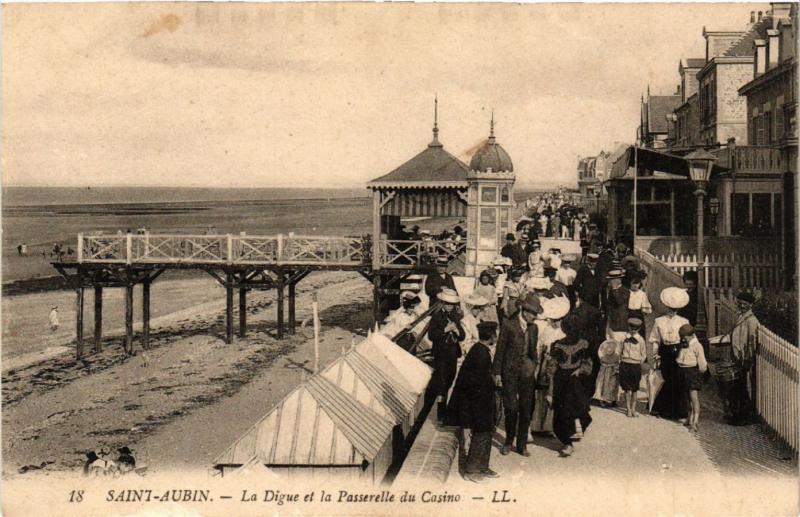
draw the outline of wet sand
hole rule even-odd
[[[3,399],[3,434],[4,476],[19,476],[43,466],[47,472],[80,469],[85,452],[105,446],[113,449],[125,445],[133,449],[139,463],[155,471],[179,468],[209,469],[210,461],[303,379],[303,372],[310,372],[313,356],[312,341],[300,332],[281,341],[276,340],[274,292],[252,292],[248,305],[248,336],[228,346],[224,342],[224,305],[211,302],[164,317],[153,327],[151,349],[132,357],[123,355],[120,338],[110,338],[100,354],[89,356],[85,362],[75,362],[73,350],[15,370],[4,372]],[[310,292],[318,290],[323,332],[320,347],[321,366],[335,358],[342,348],[366,333],[370,318],[371,285],[355,273],[330,272],[313,274],[298,286],[298,323],[310,315]]]

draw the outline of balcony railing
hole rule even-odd
[[[731,168],[732,165],[736,173],[776,173],[783,172],[785,168],[780,150],[772,147],[764,146],[734,146],[733,151],[734,160],[732,164],[730,157],[731,155],[731,149],[724,147],[715,152],[718,158],[718,164],[724,167]]]

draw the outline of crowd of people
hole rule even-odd
[[[444,257],[437,264],[437,271],[427,276],[423,293],[403,292],[402,307],[388,318],[398,327],[416,320],[422,296],[441,305],[431,316],[428,326],[419,322],[410,336],[425,337],[431,344],[434,370],[432,386],[439,422],[466,429],[464,477],[477,483],[499,475],[489,467],[492,434],[502,418],[506,437],[499,453],[529,456],[527,445],[532,434],[554,435],[561,443],[560,456],[569,457],[575,453],[575,445],[592,425],[591,406],[614,408],[623,392],[624,412],[630,418],[639,417],[638,391],[646,389],[650,414],[684,423],[690,431],[698,431],[700,412],[699,395],[707,373],[706,357],[693,329],[696,309],[696,279],[691,271],[683,278],[687,288],[668,287],[658,295],[666,310],[655,318],[652,330],[646,328],[645,319],[654,309],[643,287],[647,276],[627,246],[608,241],[579,257],[554,248],[542,250],[538,237],[531,237],[531,224],[520,224],[516,234],[509,234],[500,255],[482,272],[472,293],[460,297]],[[735,412],[742,393],[729,405]]]

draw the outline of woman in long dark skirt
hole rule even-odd
[[[660,370],[664,382],[654,402],[650,413],[661,417],[675,420],[686,419],[688,415],[685,393],[681,386],[679,366],[676,361],[680,350],[680,338],[679,331],[682,326],[689,323],[686,319],[677,315],[677,310],[689,303],[689,297],[686,290],[674,287],[663,289],[661,296],[661,301],[667,308],[667,314],[656,318],[649,340],[653,346],[656,357],[656,367]]]
[[[562,329],[567,336],[551,344],[551,360],[549,364],[551,381],[548,401],[553,409],[553,422],[554,434],[565,446],[558,452],[565,457],[572,455],[574,451],[573,442],[581,438],[591,423],[589,400],[586,389],[586,383],[591,382],[592,363],[590,355],[588,341],[579,337],[576,323],[572,315],[562,320]]]

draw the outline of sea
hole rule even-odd
[[[2,283],[24,279],[45,277],[54,275],[51,252],[57,243],[62,249],[75,251],[78,233],[115,232],[145,228],[154,233],[235,233],[246,232],[253,235],[270,235],[293,232],[300,235],[358,236],[370,232],[372,228],[370,192],[364,188],[204,188],[144,187],[3,187],[2,192]],[[537,190],[517,190],[517,200],[523,200]],[[28,254],[21,255],[17,248],[24,243]],[[425,221],[417,224],[425,228]]]

